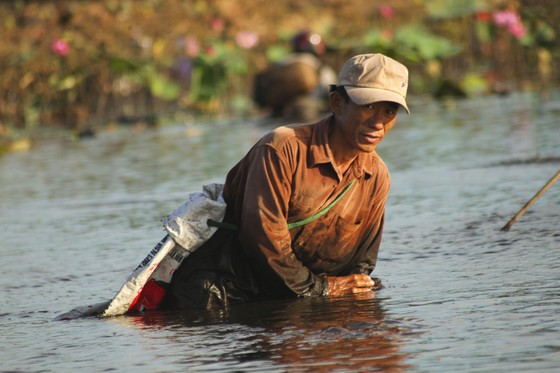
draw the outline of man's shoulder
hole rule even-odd
[[[294,124],[281,126],[276,128],[263,138],[265,144],[273,145],[273,147],[280,148],[286,145],[302,142],[303,143],[308,143],[312,137],[314,124],[305,123],[307,124]]]

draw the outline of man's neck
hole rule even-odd
[[[359,154],[358,150],[351,149],[347,144],[341,134],[337,132],[337,128],[333,126],[335,128],[332,128],[328,138],[329,143],[329,147],[332,153],[333,161],[340,175],[344,175],[348,170]]]

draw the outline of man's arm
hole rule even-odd
[[[379,221],[377,221],[367,236],[368,238],[363,244],[364,249],[362,251],[363,254],[359,255],[356,263],[351,270],[351,273],[356,274],[364,274],[369,275],[374,269],[376,265],[379,250],[381,242],[384,225],[384,212]]]
[[[293,154],[280,156],[275,149],[267,145],[263,145],[254,149],[253,159],[248,172],[240,221],[239,237],[243,248],[252,262],[252,266],[263,278],[282,283],[298,295],[305,296],[320,296],[327,290],[327,280],[314,274],[298,260],[293,252],[291,244],[291,237],[287,224],[287,217],[291,192],[293,169],[292,160],[288,159]]]
[[[383,223],[384,219],[382,216],[381,220],[372,231],[370,238],[364,244],[366,248],[365,252],[354,267],[351,275],[335,277],[327,277],[328,287],[328,296],[338,296],[361,293],[371,291],[376,284],[374,280],[369,275],[375,267],[383,229]]]

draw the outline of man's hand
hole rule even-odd
[[[346,295],[351,294],[362,293],[371,291],[375,285],[375,281],[367,275],[363,274],[353,274],[347,276],[333,277],[327,276],[326,278],[328,285],[328,295],[332,297]]]

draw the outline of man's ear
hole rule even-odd
[[[340,114],[342,111],[344,103],[344,99],[339,93],[335,91],[336,92],[330,92],[329,95],[329,103],[331,111],[336,114]]]

